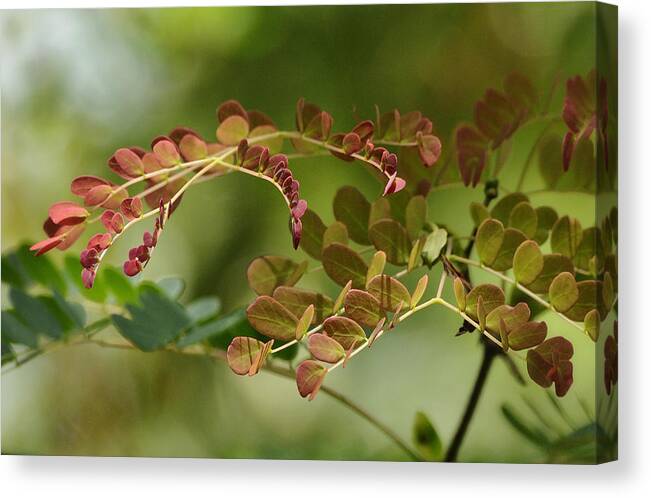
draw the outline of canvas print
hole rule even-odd
[[[617,9],[599,2],[1,11],[2,49],[2,450],[3,454],[593,464],[617,459],[618,326],[617,216]]]

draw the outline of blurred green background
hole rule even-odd
[[[0,13],[2,108],[2,251],[42,236],[41,225],[51,202],[69,198],[69,180],[80,174],[107,175],[106,159],[118,146],[148,144],[151,138],[178,125],[191,126],[212,139],[216,125],[215,107],[229,97],[270,114],[281,128],[293,128],[295,101],[302,95],[332,113],[337,131],[349,129],[359,117],[374,117],[374,103],[384,109],[419,110],[432,119],[445,147],[456,123],[471,120],[473,105],[489,86],[499,88],[505,75],[514,70],[529,76],[544,98],[559,81],[560,89],[553,94],[550,111],[561,113],[563,81],[575,74],[586,74],[594,65],[594,5],[590,3],[516,4],[385,6],[19,11]],[[224,364],[172,355],[99,350],[88,347],[64,349],[2,377],[2,449],[3,453],[222,457],[226,458],[405,459],[405,455],[373,427],[323,394],[310,404],[298,396],[293,382],[267,374],[245,379],[234,376]],[[245,283],[246,265],[257,254],[292,254],[284,206],[273,188],[243,175],[230,175],[191,189],[146,271],[146,278],[181,274],[188,283],[184,298],[217,293],[227,310],[245,304],[254,296]],[[328,384],[351,397],[408,440],[416,410],[427,413],[447,445],[460,417],[482,354],[475,336],[454,337],[459,321],[444,310],[432,309],[411,319],[369,352],[328,378]],[[460,454],[460,461],[539,462],[546,457],[513,431],[499,411],[505,401],[521,408],[523,395],[537,401],[550,419],[557,417],[538,386],[519,387],[502,361],[496,363]],[[355,184],[371,198],[379,194],[379,185],[364,171],[326,156],[294,163],[303,195],[326,222],[332,221],[331,199],[340,185]],[[561,403],[576,421],[585,420],[579,398],[594,408],[594,344],[576,340],[575,386]],[[430,218],[470,233],[468,202],[483,199],[481,188],[438,192],[429,197]],[[585,227],[594,224],[594,200],[584,194],[552,194],[534,199],[578,217]],[[125,237],[109,260],[118,265],[134,238]],[[312,274],[307,282],[334,291],[321,275]],[[518,164],[505,172],[504,185],[514,186]],[[555,317],[548,317],[551,329],[564,326]],[[526,188],[538,187],[535,175]]]

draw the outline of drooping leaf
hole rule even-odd
[[[367,288],[368,292],[376,298],[380,303],[382,309],[394,312],[401,306],[406,306],[410,303],[411,297],[407,289],[401,282],[394,278],[387,275],[378,275],[372,279]]]
[[[346,352],[340,343],[325,334],[318,333],[316,334],[312,334],[308,339],[308,349],[315,359],[329,363],[336,363],[345,357]]]
[[[552,281],[549,288],[549,295],[551,303],[557,311],[564,312],[570,309],[577,301],[579,297],[579,290],[574,275],[568,272],[563,272],[556,276]]]
[[[313,400],[317,394],[326,375],[327,369],[322,365],[316,361],[312,360],[304,360],[298,367],[296,371],[296,379],[299,392],[302,397],[308,397],[308,400]]]
[[[405,212],[406,228],[410,240],[416,240],[419,236],[427,219],[427,203],[425,197],[418,195],[411,198],[408,204]]]
[[[323,248],[323,240],[326,227],[320,217],[313,211],[308,209],[301,218],[302,226],[302,233],[300,247],[309,255],[314,259],[321,260],[321,256]]]
[[[344,300],[345,312],[346,316],[363,326],[371,328],[375,327],[381,318],[385,316],[384,312],[381,308],[380,303],[375,297],[368,292],[354,289],[348,292]]]
[[[454,280],[454,291],[457,304],[460,311],[465,311],[466,307],[466,290],[464,285],[462,281],[458,276]]]
[[[348,281],[345,286],[344,286],[335,300],[333,307],[333,313],[337,313],[341,311],[343,306],[346,295],[351,290],[352,286],[352,281]]]
[[[297,341],[301,340],[308,330],[310,326],[313,321],[315,314],[315,308],[313,304],[310,304],[303,313],[298,320],[295,333],[295,337]]]
[[[333,209],[336,220],[341,222],[347,227],[350,238],[357,243],[364,245],[370,244],[368,236],[368,224],[370,212],[370,204],[361,192],[354,187],[346,186],[338,190],[333,201]]]
[[[446,230],[442,228],[436,227],[427,237],[420,254],[423,262],[431,268],[440,256],[447,243],[448,234]]]
[[[176,338],[191,322],[190,318],[181,306],[167,297],[161,292],[156,292],[149,289],[144,289],[139,293],[140,305],[126,304],[132,318],[119,315],[112,315],[113,323],[120,333],[142,351],[151,351],[162,348]]]
[[[322,255],[324,270],[333,281],[342,286],[346,285],[347,281],[352,281],[352,286],[356,288],[364,288],[365,286],[368,268],[365,262],[355,251],[344,245],[335,243],[325,248]]]
[[[552,229],[551,234],[551,246],[553,251],[569,258],[573,259],[576,254],[582,239],[583,234],[581,226],[578,220],[568,216],[564,216],[557,220]]]
[[[296,328],[298,320],[290,311],[277,301],[269,296],[259,296],[247,309],[247,316],[249,321],[254,328],[264,336],[282,341],[288,341],[295,338]]]
[[[273,294],[273,298],[290,311],[294,316],[298,317],[302,316],[310,305],[314,306],[314,316],[311,324],[320,323],[333,313],[333,301],[326,295],[308,290],[299,288],[281,286],[276,289]]]
[[[477,301],[480,295],[482,297],[484,306],[487,313],[489,313],[499,306],[505,304],[505,296],[502,289],[492,284],[481,284],[475,287],[466,295],[466,305],[465,312],[474,318],[477,318]]]
[[[527,202],[521,202],[514,207],[509,216],[508,226],[520,230],[527,238],[532,239],[536,234],[538,226],[538,219],[536,210]]]
[[[587,313],[584,319],[584,326],[586,334],[596,343],[598,339],[601,322],[599,315],[599,313],[595,308]]]
[[[435,461],[440,460],[442,453],[442,443],[436,430],[426,415],[422,412],[417,412],[415,416],[413,427],[413,438],[414,444],[422,455],[428,461]]]
[[[273,339],[265,343],[251,337],[235,337],[232,341],[227,350],[227,360],[229,365],[233,372],[239,375],[247,375],[252,376],[259,372],[273,344]]]
[[[414,243],[410,252],[407,264],[407,271],[409,272],[416,268],[420,264],[422,260],[422,254],[427,238],[425,235],[421,235]]]
[[[429,280],[428,275],[423,275],[419,280],[413,293],[411,299],[410,304],[410,308],[414,309],[413,308],[418,305],[424,294],[427,288],[428,282]]]
[[[386,254],[382,251],[377,251],[372,258],[370,262],[366,278],[366,284],[368,284],[374,277],[383,273],[385,267],[386,261]]]
[[[305,261],[299,264],[287,258],[276,256],[261,256],[253,260],[250,264],[247,270],[247,276],[250,287],[259,295],[272,295],[274,290],[280,286],[292,286],[298,282],[304,273],[307,267],[307,262]]]
[[[476,234],[475,243],[479,257],[482,263],[491,266],[497,257],[498,254],[504,240],[504,225],[498,220],[490,218],[485,220],[479,227]]]
[[[536,241],[529,240],[522,243],[515,252],[513,259],[513,269],[516,280],[523,285],[527,285],[536,280],[543,270],[544,264],[544,260],[542,252]]]
[[[384,219],[377,222],[370,227],[368,231],[368,235],[375,247],[386,254],[387,260],[391,263],[397,265],[403,265],[407,263],[411,246],[407,232],[397,221],[390,219]]]
[[[366,336],[362,328],[353,320],[349,318],[341,316],[334,316],[327,319],[323,322],[323,329],[326,334],[340,344],[346,350],[353,348],[366,341]]]

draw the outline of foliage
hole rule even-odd
[[[513,73],[504,80],[502,91],[489,89],[475,105],[474,124],[459,124],[449,151],[444,151],[430,120],[418,112],[376,112],[375,120],[362,120],[348,132],[333,133],[334,118],[320,107],[300,99],[295,112],[296,131],[280,131],[268,116],[231,100],[217,108],[216,141],[206,140],[190,128],[178,128],[152,141],[150,152],[138,147],[119,148],[107,161],[110,169],[126,181],[120,185],[92,175],[73,179],[71,193],[83,199],[83,205],[63,200],[51,206],[44,228],[48,238],[30,247],[40,258],[30,258],[27,246],[4,256],[2,272],[13,308],[2,312],[3,362],[19,363],[56,341],[91,340],[98,327],[110,324],[105,317],[88,324],[82,303],[89,300],[118,308],[109,321],[130,344],[140,350],[202,351],[227,361],[235,374],[253,376],[265,369],[275,370],[278,361],[297,360],[288,373],[295,379],[299,395],[312,401],[323,388],[326,378],[413,315],[437,304],[458,315],[461,334],[475,331],[491,354],[522,360],[531,381],[563,398],[574,380],[573,345],[566,328],[597,342],[600,326],[617,305],[617,213],[614,208],[595,226],[583,228],[576,218],[535,202],[521,190],[522,176],[515,191],[500,195],[500,173],[519,129],[531,121],[545,118],[537,91],[524,76]],[[153,230],[143,232],[142,243],[130,250],[122,272],[131,277],[144,271],[172,214],[177,210],[187,189],[201,180],[221,177],[236,171],[270,183],[281,193],[288,210],[292,245],[318,264],[308,271],[323,270],[337,290],[298,286],[312,262],[284,255],[262,255],[250,261],[245,277],[256,296],[246,308],[221,316],[219,301],[210,296],[184,306],[177,302],[183,286],[175,281],[134,284],[110,267],[99,273],[101,261],[123,233],[147,218],[155,217]],[[333,199],[331,220],[309,208],[289,163],[291,158],[309,157],[324,152],[342,161],[362,164],[383,183],[376,197],[369,200],[354,184],[340,187]],[[578,76],[569,80],[562,117],[569,128],[557,161],[549,166],[563,172],[583,158],[580,153],[596,128],[599,142],[607,143],[601,78],[597,97],[587,101],[585,81]],[[464,186],[484,185],[484,202],[468,206],[474,229],[469,239],[440,223],[429,196],[456,175]],[[55,248],[66,250],[95,221],[105,229],[91,237],[80,255],[81,268],[67,259],[65,277],[43,254]],[[423,459],[440,459],[443,445],[427,416],[419,412],[414,423],[414,442]],[[617,333],[604,343],[604,382],[609,395],[617,380]],[[550,439],[539,431],[528,429],[508,407],[504,416],[529,440],[549,448]],[[568,327],[558,328],[536,318],[541,308],[561,318]],[[528,155],[547,154],[547,127]],[[73,300],[70,274],[81,270],[81,286]],[[499,280],[500,285],[477,280],[474,269]],[[416,286],[402,282],[405,276],[420,274]],[[439,270],[440,280],[430,287],[430,271]],[[451,284],[455,302],[445,299],[446,284]],[[445,171],[455,157],[456,171]],[[556,173],[544,177],[560,181]],[[446,153],[444,165],[437,162]]]

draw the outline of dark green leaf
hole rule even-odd
[[[370,213],[370,204],[359,190],[354,187],[346,186],[338,190],[333,201],[333,210],[336,219],[346,225],[350,238],[354,241],[360,244],[366,245],[370,244],[368,237],[368,225]]]
[[[179,304],[171,300],[161,292],[156,292],[146,288],[140,291],[140,305],[126,304],[131,317],[130,319],[120,315],[112,315],[113,322],[120,333],[142,351],[152,351],[162,348],[176,338],[191,322],[190,318]]]
[[[418,195],[411,198],[407,205],[405,214],[407,234],[412,241],[418,238],[423,227],[427,219],[427,204],[426,199],[422,196]]]
[[[323,239],[326,227],[320,217],[313,211],[308,208],[301,220],[303,229],[300,246],[306,253],[315,259],[320,260],[323,247]]]
[[[436,430],[425,414],[421,412],[416,412],[413,428],[413,440],[415,445],[423,456],[428,461],[435,461],[440,460],[442,453],[442,444],[439,436]]]
[[[387,260],[391,263],[397,265],[403,265],[407,263],[411,247],[407,231],[397,221],[389,219],[384,219],[377,222],[369,228],[368,234],[375,247],[386,254]]]
[[[112,267],[106,267],[102,272],[107,289],[113,296],[118,304],[123,305],[129,303],[137,303],[138,299],[138,294],[128,278],[120,271]]]
[[[21,290],[16,288],[11,288],[9,293],[10,299],[20,320],[35,333],[41,333],[55,339],[61,338],[65,329],[56,313],[54,312],[49,304],[41,298],[32,297]]]
[[[51,261],[47,255],[36,256],[29,249],[28,245],[23,245],[15,252],[18,258],[22,267],[32,280],[42,285],[46,288],[50,290],[59,292],[64,297],[67,293],[68,288],[63,276]]]
[[[35,348],[38,346],[38,342],[36,334],[26,326],[23,322],[19,320],[14,311],[2,311],[1,316],[1,324],[3,339],[7,339],[13,343],[23,344],[31,348]]]

